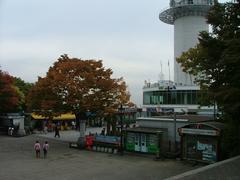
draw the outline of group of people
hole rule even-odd
[[[36,153],[36,158],[40,158],[41,147],[41,143],[40,145],[39,141],[36,141],[35,145],[34,143],[34,149]],[[43,152],[44,154],[44,158],[47,158],[47,155],[49,147],[48,141],[44,141],[46,142],[42,145]]]

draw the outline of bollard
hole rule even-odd
[[[104,147],[101,147],[101,152],[104,152]]]
[[[106,147],[104,148],[104,152],[108,153],[106,152],[108,152],[108,148]]]
[[[109,147],[108,149],[108,153],[112,153],[112,148]]]
[[[115,148],[114,147],[113,153],[116,154],[117,154],[118,150]]]
[[[100,146],[97,146],[97,150],[99,153],[100,149]]]

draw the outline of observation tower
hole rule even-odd
[[[181,66],[176,62],[176,58],[180,56],[184,52],[193,47],[198,43],[198,36],[200,31],[209,31],[209,26],[206,21],[206,16],[211,6],[214,5],[214,0],[170,0],[170,8],[164,10],[160,13],[159,18],[162,22],[169,24],[174,25],[174,82],[178,85],[191,86],[195,84],[193,82],[195,78],[188,74],[183,72]]]

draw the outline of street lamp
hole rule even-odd
[[[123,107],[121,103],[119,110],[120,118],[120,128],[121,132],[120,137],[120,152],[122,156],[123,154],[123,121],[122,117],[123,113]]]

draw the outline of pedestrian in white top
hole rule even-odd
[[[40,158],[40,154],[41,146],[39,142],[40,141],[36,141],[35,145],[34,143],[34,148],[36,152],[36,158]]]
[[[47,154],[49,147],[48,141],[44,141],[46,142],[43,144],[44,158],[47,158]]]

